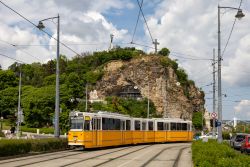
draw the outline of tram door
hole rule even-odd
[[[100,127],[101,123],[101,119],[99,118],[93,118],[92,121],[92,128],[93,132],[92,130],[93,134],[92,132],[93,139],[92,137],[93,146],[100,146],[101,144],[101,134],[100,129],[101,129]]]

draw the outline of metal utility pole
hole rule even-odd
[[[157,45],[161,44],[158,42],[157,43],[157,39],[154,39],[156,40],[152,43],[155,45],[155,54],[157,54]]]
[[[88,84],[86,82],[86,90],[85,91],[86,101],[85,104],[86,102],[85,107],[85,112],[87,112],[88,102]]]
[[[215,105],[215,100],[216,102],[215,95],[215,83],[216,85],[215,81],[216,83],[215,78],[215,63],[216,65],[215,58],[215,49],[213,49],[213,64],[212,62],[213,68],[213,113],[217,112],[214,110],[216,110]],[[216,133],[215,124],[215,118],[213,118],[213,137],[215,137],[215,131]]]
[[[222,120],[222,95],[221,78],[221,59],[222,61],[221,54],[221,39],[220,22],[220,8],[218,5],[218,120],[221,124]],[[218,128],[218,142],[221,143],[223,139],[222,138],[222,128],[220,125]]]
[[[60,32],[59,34],[60,30],[60,20],[59,13],[57,19],[58,19],[57,30],[57,56],[56,73],[56,94],[55,115],[55,137],[59,138],[60,136],[59,120],[60,104],[60,92],[59,77],[60,73],[59,68],[60,59],[59,50]]]
[[[19,138],[20,129],[21,117],[21,76],[22,78],[21,69],[21,64],[19,64],[19,71],[20,69],[19,74],[19,89],[18,104],[17,119],[17,125],[16,134]]]

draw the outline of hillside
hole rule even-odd
[[[168,52],[159,52],[159,55],[148,55],[141,51],[134,48],[116,48],[115,50],[99,52],[74,57],[72,60],[68,60],[65,56],[61,55],[60,60],[60,106],[61,110],[60,119],[60,126],[63,130],[68,128],[68,115],[70,111],[75,110],[85,111],[85,89],[88,84],[88,96],[96,90],[98,95],[99,101],[92,103],[88,102],[88,112],[99,109],[126,114],[137,117],[146,117],[147,113],[147,97],[150,101],[150,116],[157,117],[165,116],[191,119],[193,112],[204,110],[204,94],[197,89],[192,81],[188,80],[188,77],[184,70],[178,68],[178,64],[174,61],[168,58]],[[18,95],[18,89],[19,73],[21,68],[22,74],[22,84],[21,105],[24,115],[24,124],[29,127],[48,127],[53,126],[53,122],[55,103],[55,70],[56,60],[51,60],[45,64],[38,63],[17,65],[17,62],[10,66],[8,70],[0,70],[0,106],[1,116],[10,120],[15,124],[16,118]],[[148,89],[150,93],[148,96]]]
[[[165,117],[176,118],[192,119],[192,113],[204,110],[203,106],[204,104],[204,94],[195,87],[194,83],[186,78],[181,78],[182,75],[185,75],[184,71],[178,69],[174,69],[173,62],[169,58],[157,55],[149,56],[142,55],[127,61],[120,60],[112,61],[105,65],[104,70],[104,74],[101,80],[98,81],[95,88],[100,99],[104,99],[108,96],[128,97],[137,98],[148,98],[155,105],[157,113]]]

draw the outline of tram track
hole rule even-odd
[[[148,145],[150,146],[146,146],[144,147],[130,152],[116,157],[103,162],[93,166],[94,167],[98,167],[102,165],[106,164],[117,159],[128,155],[133,153],[147,148],[153,145]]]
[[[183,151],[184,150],[190,147],[184,147],[180,149],[178,153],[177,157],[174,162],[173,167],[178,167],[178,164]]]
[[[172,148],[176,148],[176,146],[170,146],[172,147],[168,147],[164,149],[163,149],[152,157],[147,161],[141,165],[141,167],[145,167],[146,166],[153,161],[160,155],[165,151],[171,149]]]
[[[75,150],[68,150],[64,151],[57,151],[49,153],[33,153],[19,157],[18,156],[13,158],[14,157],[10,157],[14,160],[4,159],[0,160],[0,165],[3,164],[14,162],[27,160],[31,159],[44,157],[54,155],[58,155],[60,153],[64,153],[75,152]]]
[[[53,161],[54,160],[63,158],[68,157],[69,157],[82,154],[89,152],[91,151],[84,151],[82,152],[81,152],[73,154],[60,156],[54,158],[44,159],[46,160],[41,160],[33,162],[28,163],[15,166],[13,167],[19,167],[31,165],[37,164],[49,161]],[[128,147],[114,151],[115,152],[131,148],[129,147]],[[72,152],[74,152],[73,149]],[[5,163],[10,163],[8,162],[7,162]],[[97,151],[96,149],[95,151]],[[38,158],[40,158],[39,156]],[[34,160],[34,157],[33,158]]]

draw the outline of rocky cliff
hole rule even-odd
[[[162,114],[164,117],[177,118],[191,119],[193,112],[204,110],[204,94],[198,90],[192,82],[188,84],[184,85],[180,83],[174,69],[170,66],[163,62],[170,59],[166,57],[160,56],[140,56],[127,61],[120,61],[118,60],[107,63],[104,68],[104,75],[101,80],[96,83],[96,88],[99,98],[103,99],[107,96],[133,97],[138,99],[143,98],[149,98],[154,104],[156,108],[158,113]]]

